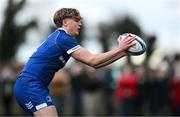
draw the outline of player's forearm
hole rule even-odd
[[[123,52],[125,51],[120,48],[116,48],[104,53],[98,54],[93,54],[86,49],[85,48],[81,48],[71,54],[71,56],[77,60],[82,62],[90,66],[95,68],[100,65],[102,64],[102,65],[106,63],[107,64],[109,64],[113,62],[114,61],[116,60],[110,60],[113,58],[122,54],[123,53],[125,53]],[[107,62],[108,61],[110,62]]]
[[[117,60],[126,54],[123,52],[124,51],[118,48],[115,49],[111,50],[111,51],[96,55],[95,54],[92,60],[91,58],[91,66],[95,68],[99,68],[109,64]]]
[[[110,59],[109,60],[99,64],[98,64],[93,67],[97,69],[103,67],[112,63],[125,56],[127,54],[123,53],[120,53],[122,54],[119,54],[116,56]]]

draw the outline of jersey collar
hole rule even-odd
[[[57,28],[64,31],[68,34],[70,33],[66,32],[68,31],[63,28]]]

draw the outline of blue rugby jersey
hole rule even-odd
[[[50,34],[48,37],[42,44],[33,54],[29,59],[27,63],[21,73],[19,77],[23,76],[24,77],[29,77],[35,79],[40,79],[44,84],[48,86],[52,79],[55,73],[56,72],[60,69],[63,68],[70,57],[70,54],[80,48],[82,47],[77,43],[76,39],[68,34],[62,29],[57,29],[57,30]]]

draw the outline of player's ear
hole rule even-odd
[[[66,27],[68,23],[68,21],[69,20],[65,19],[62,21],[62,25]]]

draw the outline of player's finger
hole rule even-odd
[[[131,42],[135,41],[136,37],[132,36],[134,37],[131,37],[127,38],[127,42],[129,43],[133,43]]]

